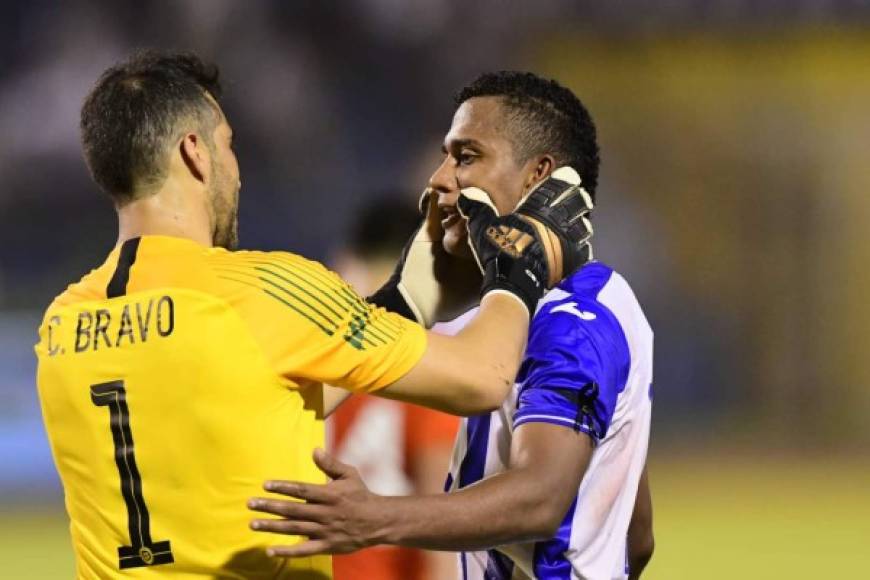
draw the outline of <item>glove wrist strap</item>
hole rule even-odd
[[[536,306],[544,291],[544,282],[536,279],[531,273],[525,269],[522,263],[503,256],[498,256],[486,263],[481,297],[494,290],[506,291],[518,298],[526,307],[530,315],[535,311]]]

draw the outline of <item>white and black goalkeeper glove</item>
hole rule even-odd
[[[461,189],[458,205],[459,212],[468,220],[468,242],[484,278],[480,296],[493,292],[505,292],[515,297],[525,305],[531,315],[543,293],[592,259],[591,237],[593,232],[588,216],[593,207],[591,196],[581,187],[579,175],[571,167],[561,167],[523,198],[512,214],[498,216],[495,206],[487,193],[476,187]]]
[[[393,275],[378,291],[366,299],[371,303],[385,308],[429,328],[437,322],[449,320],[467,310],[478,299],[481,282],[480,272],[473,262],[449,256],[442,246],[443,230],[436,195],[427,189],[420,198],[421,223],[404,249]]]

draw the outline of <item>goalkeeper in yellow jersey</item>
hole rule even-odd
[[[480,312],[455,338],[428,334],[424,328],[443,316],[449,298],[439,288],[439,228],[430,213],[410,242],[393,279],[367,302],[320,264],[286,252],[236,251],[239,169],[232,147],[232,130],[220,107],[217,69],[192,55],[145,52],[107,70],[86,99],[81,118],[83,150],[93,179],[113,201],[119,220],[119,242],[100,265],[60,294],[46,310],[37,347],[39,392],[46,428],[63,485],[79,578],[330,578],[332,565],[326,556],[277,561],[266,556],[269,537],[249,530],[246,499],[259,493],[261,481],[279,472],[295,480],[318,482],[324,478],[311,461],[312,449],[323,444],[323,384],[422,404],[459,414],[481,413],[498,407],[512,384],[525,344],[530,311],[545,290],[588,260],[588,201],[577,184],[550,178],[511,214],[499,216],[487,194],[479,189],[463,189],[457,206],[468,222],[469,244],[482,274]]]

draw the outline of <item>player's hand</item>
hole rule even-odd
[[[305,541],[292,545],[273,546],[267,549],[269,556],[290,557],[301,557],[319,554],[338,554],[352,552],[376,543],[386,517],[389,512],[383,505],[384,498],[370,492],[360,478],[355,468],[340,462],[320,448],[314,451],[314,463],[333,480],[325,485],[284,481],[269,481],[264,484],[265,491],[281,494],[295,499],[253,498],[248,502],[248,509],[278,516],[279,519],[254,519],[249,526],[256,531],[308,537]]]
[[[460,212],[468,221],[468,242],[484,277],[482,295],[495,291],[507,292],[520,300],[527,308],[531,316],[543,293],[592,259],[591,238],[593,231],[588,216],[593,206],[590,195],[581,187],[579,175],[568,166],[558,169],[523,199],[513,213],[505,216],[498,216],[496,208],[486,191],[474,187],[462,189],[457,205]]]
[[[427,188],[420,199],[421,223],[405,247],[395,270],[388,282],[367,300],[372,303],[416,321],[428,329],[438,321],[450,320],[468,309],[479,297],[481,277],[477,268],[469,261],[449,256],[441,245],[444,233],[441,223],[442,216],[437,204],[437,197]]]

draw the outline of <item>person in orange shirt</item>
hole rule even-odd
[[[443,490],[444,479],[459,422],[457,417],[411,404],[361,394],[350,397],[335,410],[327,423],[329,447],[341,460],[356,466],[369,486],[383,494],[396,495],[438,493]],[[419,214],[411,204],[402,202],[399,195],[379,196],[359,211],[346,245],[338,253],[333,264],[336,271],[362,295],[369,295],[382,286],[392,273],[397,256],[419,220]],[[453,554],[393,546],[380,546],[333,558],[335,580],[451,580],[457,576]]]

